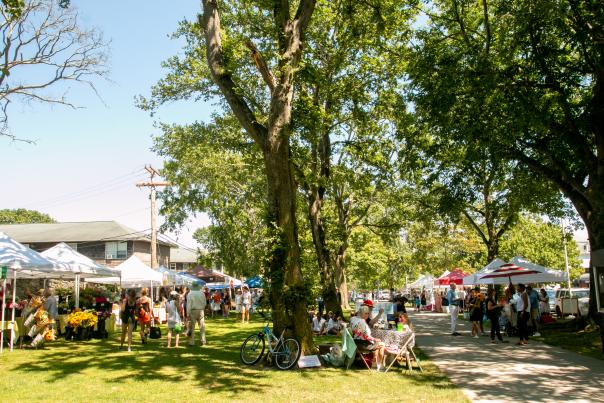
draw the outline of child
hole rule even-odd
[[[179,312],[178,302],[180,298],[178,293],[175,291],[170,292],[170,299],[166,305],[167,321],[168,326],[167,341],[167,348],[171,348],[171,343],[172,333],[176,334],[175,335],[175,348],[179,348],[179,335],[182,329],[182,324]]]
[[[398,331],[407,332],[412,331],[412,327],[410,326],[407,314],[403,313],[400,313],[398,317],[398,322],[397,329]]]

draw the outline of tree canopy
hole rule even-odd
[[[30,210],[21,208],[19,209],[6,209],[0,210],[0,224],[15,224],[38,223],[55,223],[56,221],[50,215],[34,210]]]

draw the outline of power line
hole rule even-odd
[[[98,195],[95,193],[102,193],[128,183],[134,179],[140,177],[145,173],[141,170],[137,170],[110,180],[102,182],[94,186],[81,189],[80,190],[64,194],[47,199],[35,202],[25,204],[26,207],[34,207],[38,208],[43,207],[47,207],[67,203],[75,199],[82,199],[88,197]],[[110,184],[109,188],[105,187]],[[98,189],[103,186],[105,188]]]

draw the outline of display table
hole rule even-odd
[[[24,331],[23,326],[23,318],[19,317],[15,317],[15,326],[14,330],[15,334],[14,341],[18,340],[20,333],[21,335]],[[9,335],[3,337],[10,337],[11,322],[10,319],[9,320],[5,320],[4,325],[4,334]],[[0,321],[0,327],[2,323]]]

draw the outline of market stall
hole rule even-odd
[[[478,280],[481,276],[485,275],[508,263],[498,258],[496,258],[477,272],[473,274],[468,275],[463,278],[463,285],[472,285],[479,284]]]
[[[55,264],[38,253],[14,240],[4,233],[0,232],[0,264],[2,276],[3,289],[2,298],[2,314],[0,329],[0,352],[3,351],[4,342],[5,314],[6,299],[7,279],[12,278],[12,302],[10,328],[11,332],[10,339],[10,351],[12,351],[16,333],[15,318],[16,296],[16,284],[17,278],[43,278],[55,270]]]
[[[521,283],[525,284],[554,283],[566,281],[566,276],[564,272],[551,269],[532,263],[521,257],[518,256],[513,258],[510,262],[501,266],[489,273],[479,276],[478,280],[478,284],[517,284]]]
[[[78,309],[80,300],[80,280],[83,278],[87,279],[98,277],[115,276],[119,275],[119,271],[100,265],[89,258],[76,251],[65,243],[60,243],[40,253],[44,257],[59,264],[61,268],[66,268],[70,275],[65,274],[65,278],[74,278],[75,282],[75,305]]]
[[[124,288],[129,288],[150,287],[152,290],[154,286],[162,285],[163,279],[163,274],[157,271],[152,269],[143,262],[135,254],[113,269],[120,274],[119,276],[95,278],[86,279],[87,282],[118,285]]]
[[[454,283],[455,284],[460,285],[463,283],[463,279],[468,275],[461,270],[462,269],[456,268],[451,271],[437,279],[436,284],[442,286],[446,286]]]

